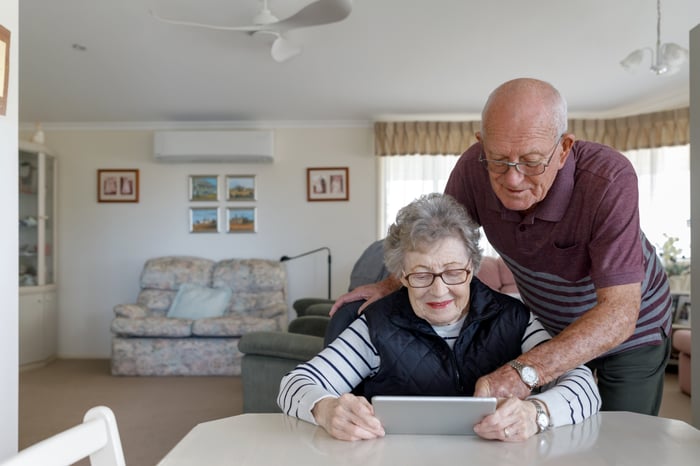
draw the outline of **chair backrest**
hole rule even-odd
[[[85,415],[82,423],[28,447],[2,463],[2,466],[67,466],[89,456],[91,466],[124,466],[125,462],[119,434],[114,414],[108,407],[98,406],[90,409]]]

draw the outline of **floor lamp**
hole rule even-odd
[[[316,249],[293,256],[287,256],[285,255],[280,258],[280,262],[284,262],[295,259],[315,253],[321,251],[326,250],[328,254],[328,299],[331,300],[331,250],[327,247],[322,247]]]

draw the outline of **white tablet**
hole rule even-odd
[[[387,434],[447,435],[474,435],[473,426],[487,415],[495,411],[497,403],[496,398],[473,397],[431,396],[374,396],[371,401],[377,418],[381,421]]]

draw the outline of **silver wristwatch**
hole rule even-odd
[[[536,408],[536,418],[535,418],[538,429],[538,434],[545,431],[549,429],[551,425],[549,416],[544,408],[543,403],[538,400],[530,399],[529,401],[533,403]]]
[[[508,363],[512,367],[518,372],[521,379],[528,387],[531,391],[538,385],[539,379],[537,372],[534,367],[522,364],[522,363],[516,360],[513,360]]]

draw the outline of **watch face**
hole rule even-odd
[[[539,413],[537,416],[536,421],[540,430],[541,431],[545,430],[548,428],[549,422],[547,415],[544,413]]]
[[[530,385],[535,385],[538,377],[536,371],[532,367],[528,366],[523,366],[521,373],[522,378],[524,382]]]

